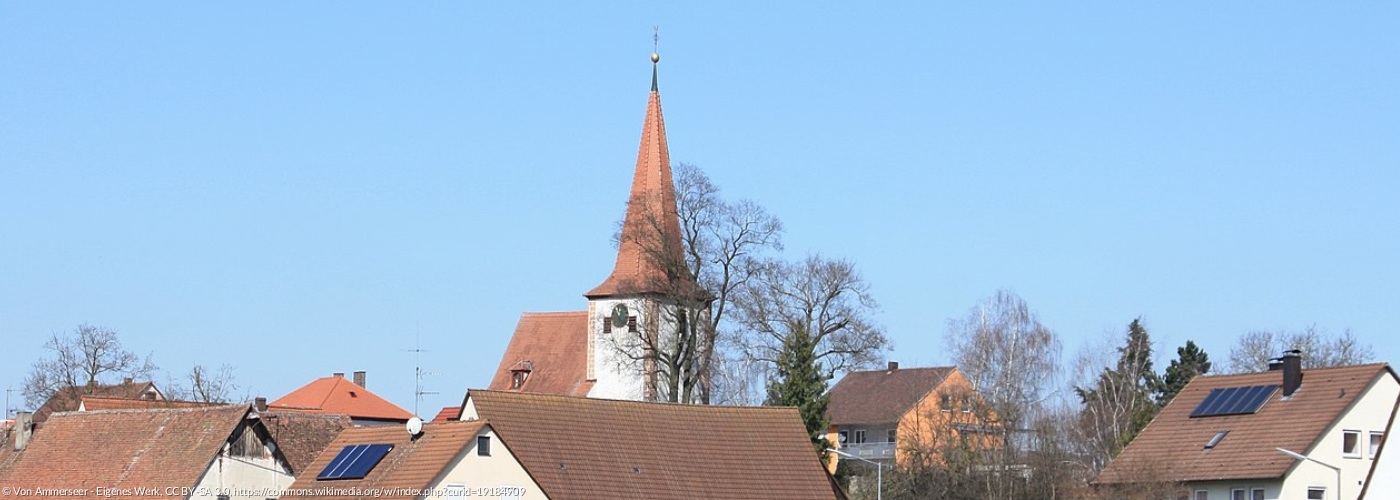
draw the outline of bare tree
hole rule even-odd
[[[991,408],[1008,427],[1015,428],[1023,423],[1023,418],[1034,413],[1051,394],[1053,385],[1058,378],[1061,343],[1057,334],[1040,323],[1038,317],[1017,294],[1000,289],[992,296],[970,309],[965,318],[950,320],[946,339],[956,365],[967,376],[981,396],[991,404]]]
[[[1349,329],[1335,336],[1312,325],[1300,331],[1293,332],[1260,330],[1248,332],[1242,335],[1230,352],[1227,373],[1247,373],[1267,370],[1269,361],[1280,356],[1284,351],[1295,349],[1302,351],[1303,359],[1303,368],[1307,369],[1368,363],[1375,359],[1375,353],[1370,345],[1360,342]]]
[[[611,340],[630,368],[653,372],[656,379],[647,381],[660,399],[675,402],[711,403],[714,369],[724,355],[719,349],[721,335],[729,319],[735,292],[752,281],[763,253],[781,249],[782,223],[759,205],[746,199],[731,203],[720,197],[720,190],[698,167],[682,163],[675,169],[676,214],[669,214],[661,200],[633,199],[628,202],[640,208],[638,220],[622,222],[635,225],[618,232],[615,239],[621,244],[624,237],[641,248],[649,264],[662,272],[624,287],[634,293],[652,292],[664,300],[660,312],[675,329],[646,328]],[[670,235],[677,219],[680,238],[678,244]]]
[[[218,370],[210,370],[199,364],[195,364],[187,373],[184,380],[171,380],[166,384],[168,397],[173,400],[180,400],[207,403],[227,403],[232,401],[234,392],[239,388],[235,382],[235,370],[233,366],[228,364],[221,365]]]
[[[54,333],[44,346],[45,350],[50,351],[52,357],[41,359],[34,363],[25,381],[23,391],[27,404],[32,408],[38,408],[56,392],[62,390],[73,391],[77,394],[90,394],[97,385],[105,383],[119,375],[135,378],[148,378],[157,370],[149,355],[143,359],[134,353],[124,349],[115,331],[108,328],[82,324],[69,334]]]
[[[1156,415],[1159,408],[1151,396],[1155,388],[1160,385],[1151,365],[1151,343],[1146,328],[1139,317],[1130,323],[1124,344],[1114,349],[1102,348],[1097,353],[1082,351],[1076,364],[1086,372],[1080,382],[1074,389],[1082,404],[1078,417],[1078,439],[1087,460],[1086,466],[1095,471],[1102,470]],[[1116,360],[1109,360],[1107,352],[1117,352]]]
[[[733,302],[739,324],[747,333],[741,340],[741,348],[748,358],[771,366],[777,363],[792,334],[806,335],[816,361],[828,379],[837,372],[874,365],[888,344],[883,330],[870,316],[879,307],[870,294],[868,285],[850,261],[831,260],[815,255],[796,263],[769,261],[753,276],[753,283],[741,289],[741,295]]]

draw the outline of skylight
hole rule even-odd
[[[360,479],[365,477],[385,456],[394,446],[390,444],[363,444],[344,447],[328,465],[317,475],[317,480],[344,479]]]
[[[1216,447],[1230,431],[1226,430],[1217,433],[1204,447],[1206,449],[1212,449]]]
[[[1213,389],[1189,416],[1193,418],[1230,415],[1251,414],[1256,413],[1278,388],[1277,384],[1256,386],[1236,387]]]

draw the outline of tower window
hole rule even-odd
[[[634,333],[638,332],[637,325],[637,320],[636,316],[629,316],[628,321],[628,330],[630,333]]]
[[[603,333],[612,333],[612,320],[609,316],[608,318],[604,318],[603,329]]]

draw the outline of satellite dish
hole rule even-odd
[[[415,436],[421,434],[423,426],[423,422],[421,418],[415,416],[408,420],[406,425],[408,433]]]

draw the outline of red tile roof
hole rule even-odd
[[[347,429],[310,464],[289,489],[315,491],[325,486],[343,491],[376,489],[388,493],[423,490],[428,488],[432,482],[462,451],[485,425],[482,421],[462,422],[429,423],[424,425],[423,432],[416,440],[400,426],[376,426]],[[318,481],[317,476],[344,447],[359,444],[392,444],[393,448],[364,478]],[[319,500],[360,499],[356,496],[297,496],[289,494],[283,498],[315,498]],[[380,499],[415,499],[417,495],[401,495],[383,494]]]
[[[1096,479],[1098,483],[1136,482],[1147,474],[1163,480],[1194,481],[1280,478],[1295,464],[1294,459],[1275,450],[1281,448],[1302,452],[1309,450],[1327,428],[1344,413],[1363,391],[1380,377],[1396,377],[1386,364],[1371,364],[1345,367],[1304,370],[1302,386],[1286,401],[1278,390],[1253,414],[1192,418],[1188,417],[1212,389],[1234,387],[1281,384],[1282,372],[1278,371],[1246,374],[1198,377],[1191,381]],[[1230,431],[1214,449],[1204,449],[1204,445],[1220,431]]]
[[[152,382],[126,382],[119,384],[99,384],[71,387],[57,391],[34,413],[33,420],[37,426],[44,423],[52,413],[74,411],[78,409],[82,396],[88,395],[102,397],[128,399],[140,399],[145,395],[153,392],[158,395],[160,394]],[[164,399],[161,395],[155,399]]]
[[[953,367],[932,367],[928,368],[902,368],[893,370],[856,371],[846,374],[830,391],[831,399],[828,410],[832,425],[898,422],[904,414],[947,379],[957,369]]]
[[[510,392],[473,390],[467,396],[479,416],[491,425],[501,440],[551,500],[619,498],[659,500],[684,499],[742,500],[827,499],[837,498],[795,407],[730,407],[638,402]]]
[[[259,417],[295,475],[300,475],[307,471],[311,464],[343,430],[353,427],[349,417],[345,415],[295,412],[262,412]]]
[[[446,407],[443,407],[435,417],[430,422],[438,422],[455,421],[460,418],[461,408],[460,406],[450,406]]]
[[[677,291],[667,284],[667,274],[657,260],[679,263],[683,262],[679,222],[675,193],[659,93],[652,90],[649,98],[634,176],[614,270],[604,282],[584,295],[591,298],[651,292],[664,293]],[[660,259],[648,247],[665,252],[666,256]],[[656,241],[657,224],[660,224],[661,241]]]
[[[206,403],[190,401],[151,400],[89,396],[80,396],[81,403],[80,408],[85,411],[122,410],[177,408],[192,408],[214,406],[223,406],[227,404]]]
[[[269,408],[275,411],[302,411],[318,413],[347,415],[355,419],[405,422],[414,415],[349,380],[338,376],[332,376],[318,379],[270,403]]]
[[[44,427],[6,470],[0,472],[0,483],[59,489],[93,489],[98,487],[123,489],[136,488],[193,487],[249,411],[247,404],[203,408],[82,412],[65,412],[52,414]],[[0,494],[0,499],[17,498],[32,500],[51,498],[45,496],[11,496]],[[165,498],[158,490],[156,495],[135,495],[122,498]],[[70,497],[51,497],[66,500]]]
[[[521,391],[581,396],[586,395],[593,385],[587,378],[587,328],[588,312],[523,313],[489,387],[492,390],[511,390],[512,378],[511,370],[521,364],[528,364],[531,370]]]

